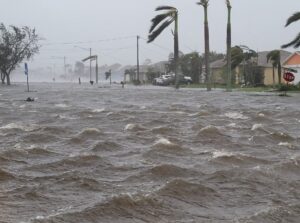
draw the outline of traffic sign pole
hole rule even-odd
[[[29,80],[28,75],[29,77],[28,72],[28,66],[26,62],[25,65],[25,74],[27,77],[27,90],[29,93]]]

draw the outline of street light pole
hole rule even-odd
[[[140,77],[140,72],[139,67],[140,69],[139,64],[139,38],[141,37],[137,36],[137,83],[140,84],[140,79],[139,75]]]
[[[90,61],[90,83],[92,81],[91,76],[91,58]],[[90,47],[90,58],[92,55],[92,49]]]
[[[66,77],[66,57],[64,55],[64,74]]]

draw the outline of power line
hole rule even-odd
[[[173,51],[168,48],[157,44],[153,42],[149,43],[160,48],[169,52],[171,51]],[[139,37],[142,39],[147,42],[148,40],[142,37]]]
[[[105,39],[90,41],[85,41],[69,42],[55,42],[57,43],[53,42],[51,44],[51,42],[43,44],[46,46],[49,45],[70,45],[87,44],[96,43],[100,42],[104,42],[120,40],[127,39],[136,38],[136,36],[125,36],[123,37],[117,37],[113,38]]]

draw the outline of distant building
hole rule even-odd
[[[149,78],[147,75],[148,71],[151,70],[152,72],[156,72],[158,75],[163,74],[166,72],[166,64],[169,62],[162,61],[157,63],[146,65],[140,65],[139,68],[139,80],[143,83],[149,82]],[[137,74],[137,67],[135,66],[130,66],[132,67],[127,67],[127,72],[128,73],[124,72],[124,80],[126,83],[130,83],[138,79]]]

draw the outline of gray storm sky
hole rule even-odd
[[[87,48],[91,47],[93,52],[99,55],[101,64],[110,64],[118,62],[124,65],[129,64],[135,64],[136,58],[136,41],[134,36],[139,35],[146,39],[150,25],[150,21],[156,13],[154,9],[160,5],[171,5],[177,7],[180,13],[179,26],[180,50],[185,53],[193,51],[204,52],[203,17],[203,8],[195,4],[197,0],[69,0],[0,0],[0,21],[7,25],[27,26],[35,27],[39,35],[44,38],[40,54],[35,56],[32,65],[36,67],[63,63],[62,57],[66,56],[68,63],[72,64],[88,55],[88,52],[78,47]],[[293,13],[300,10],[300,0],[232,0],[232,37],[233,45],[242,44],[259,51],[277,49],[283,44],[293,39],[300,30],[300,23],[284,28],[285,21]],[[224,53],[226,46],[226,28],[227,12],[224,0],[210,0],[209,13],[210,39],[211,50]],[[140,41],[142,63],[147,57],[154,62],[167,59],[168,54],[172,51],[173,42],[170,28],[162,34],[153,44],[146,44],[145,39]]]

